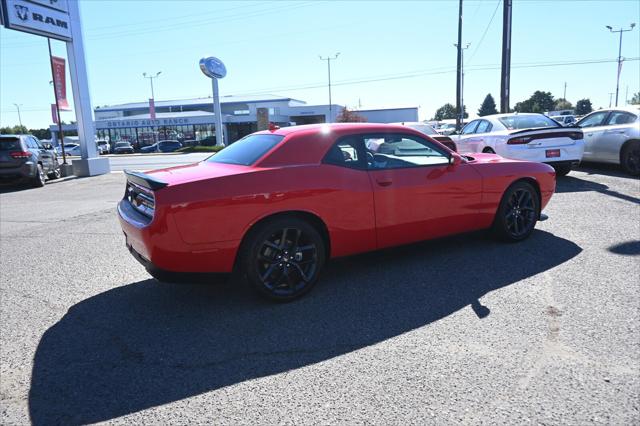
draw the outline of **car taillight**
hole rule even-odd
[[[137,211],[151,219],[153,218],[155,210],[155,197],[153,191],[142,187],[131,182],[128,182],[125,197]]]
[[[31,153],[27,151],[17,151],[15,152],[11,152],[10,155],[12,158],[17,159],[26,159],[31,157]]]
[[[583,133],[581,132],[569,132],[567,136],[573,140],[578,140],[583,139]]]
[[[507,144],[511,145],[520,144],[527,144],[531,141],[531,137],[516,137],[508,140]]]

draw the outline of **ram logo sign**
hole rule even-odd
[[[40,35],[66,41],[71,41],[71,34],[68,13],[41,5],[44,4],[49,4],[51,0],[37,2],[28,2],[24,0],[6,0],[6,21],[5,25],[9,28],[17,30]],[[60,0],[60,2],[65,10],[67,6],[66,0]],[[56,6],[61,8],[61,4]]]

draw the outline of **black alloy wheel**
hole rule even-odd
[[[279,219],[265,223],[254,232],[247,243],[247,250],[243,257],[242,266],[251,285],[262,295],[277,301],[289,301],[297,298],[308,292],[317,282],[319,272],[324,264],[325,250],[323,239],[315,228],[308,223],[295,217]]]
[[[640,142],[635,141],[631,143],[625,147],[622,153],[621,159],[622,167],[627,174],[634,176],[640,176]]]
[[[33,185],[36,187],[42,187],[45,185],[46,177],[43,167],[41,164],[37,164],[36,167],[36,173],[33,179]]]
[[[501,239],[512,242],[520,241],[525,239],[532,233],[538,218],[538,214],[540,201],[537,193],[533,187],[529,183],[521,181],[514,184],[506,191],[500,204],[494,224],[494,230]]]

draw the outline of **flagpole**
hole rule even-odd
[[[47,37],[49,55],[50,67],[51,65],[52,78],[54,89],[55,106],[57,114],[57,121],[59,132],[59,136],[60,144],[62,152],[63,160],[63,164],[67,165],[63,136],[64,138],[63,131],[61,122],[61,118],[58,99],[58,93],[55,74],[52,58],[52,54],[50,38]]]

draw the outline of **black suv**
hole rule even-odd
[[[36,187],[44,186],[47,175],[51,179],[55,179],[59,178],[61,173],[57,155],[50,144],[41,142],[35,137],[31,135],[0,135],[0,180],[10,180],[27,179]]]

